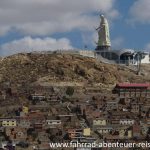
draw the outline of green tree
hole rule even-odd
[[[66,91],[66,94],[70,96],[72,96],[74,93],[74,88],[72,87],[68,87]]]

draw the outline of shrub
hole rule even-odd
[[[66,94],[70,96],[72,96],[74,93],[74,88],[72,87],[68,87],[66,91]]]

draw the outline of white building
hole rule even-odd
[[[51,126],[52,124],[52,126],[55,125],[61,125],[61,120],[46,120],[46,124]]]
[[[120,119],[120,125],[133,125],[135,122],[133,119]]]

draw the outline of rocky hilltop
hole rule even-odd
[[[18,54],[7,57],[0,59],[0,81],[1,83],[9,81],[14,84],[27,83],[43,83],[48,84],[53,83],[53,84],[57,83],[76,84],[88,84],[92,85],[96,84],[103,85],[113,85],[119,82],[149,82],[150,78],[148,75],[150,71],[150,67],[144,66],[142,75],[137,75],[134,71],[127,67],[118,65],[105,64],[93,58],[90,58],[77,55],[69,54],[55,54],[25,53]]]

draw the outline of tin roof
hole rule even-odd
[[[150,87],[150,84],[148,83],[120,83],[115,86],[117,87],[121,87],[119,88],[123,87],[122,88],[135,87],[141,87],[146,88]]]

